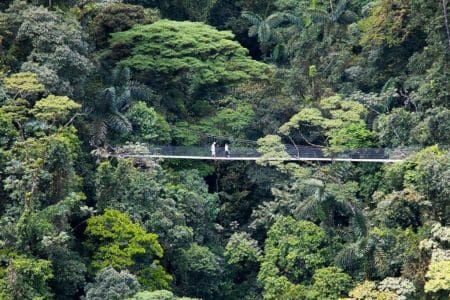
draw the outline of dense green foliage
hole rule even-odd
[[[450,292],[450,54],[449,1],[421,0],[116,0],[8,0],[0,2],[0,298],[8,300],[87,299],[181,300],[186,299],[308,299],[448,299]],[[218,141],[218,156],[227,142],[233,155],[240,146],[257,149],[263,155],[256,162],[158,160],[143,156],[123,158],[121,154],[147,154],[150,149],[167,145],[208,147],[214,141]],[[355,149],[378,148],[401,153],[400,147],[413,147],[415,151],[401,162],[389,164],[339,162],[285,162],[266,158],[287,158],[300,146],[320,147],[324,153],[357,155]]]

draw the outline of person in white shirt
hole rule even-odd
[[[212,157],[216,157],[216,142],[214,141],[211,146],[211,155]]]
[[[230,153],[228,144],[226,142],[224,147],[225,155],[226,157],[230,157]]]

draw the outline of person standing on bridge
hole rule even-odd
[[[214,141],[211,146],[211,156],[215,158],[216,156],[216,142]]]
[[[230,154],[229,147],[227,143],[225,143],[224,148],[225,155],[226,157],[230,157]]]

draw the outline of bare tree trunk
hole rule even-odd
[[[297,158],[301,157],[300,156],[300,152],[298,147],[290,135],[287,135],[289,139],[294,146],[296,150],[297,154]]]
[[[448,21],[448,13],[447,8],[448,0],[442,0],[443,12],[444,18],[444,22],[446,29],[448,45],[448,46],[450,50],[450,31]]]

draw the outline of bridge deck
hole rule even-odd
[[[112,156],[124,158],[126,157],[143,158],[152,158],[175,159],[198,160],[207,160],[230,161],[256,161],[261,159],[261,157],[222,157],[200,156],[169,155],[160,155],[156,154],[152,155],[128,154],[119,154]],[[287,158],[264,158],[264,160],[273,161],[324,161],[331,162],[335,161],[346,162],[361,162],[384,163],[392,163],[402,161],[402,159],[393,159],[361,158],[323,157],[291,157]]]
[[[263,159],[261,154],[254,148],[237,147],[231,150],[231,156],[226,158],[223,148],[218,147],[216,153],[216,157],[212,157],[208,146],[201,147],[197,146],[153,146],[141,148],[139,152],[134,148],[123,147],[120,152],[113,154],[113,156],[120,157],[151,158],[198,160],[242,161],[256,161],[262,159],[272,161],[319,161],[328,162],[339,161],[385,163],[391,163],[401,161],[408,155],[412,153],[414,149],[386,149],[382,148],[364,149],[355,149],[344,151],[337,153],[329,153],[324,148],[308,147],[303,146],[295,148],[290,145],[282,145],[274,152],[278,154],[268,158],[266,154]]]

